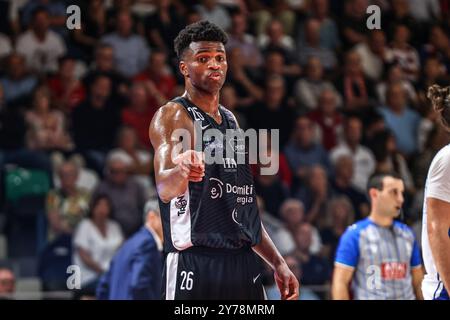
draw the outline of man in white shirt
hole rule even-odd
[[[33,13],[31,25],[31,29],[25,32],[17,39],[16,50],[25,57],[27,66],[37,72],[42,73],[56,72],[58,69],[58,58],[62,56],[66,53],[66,47],[62,38],[57,34],[49,29],[50,23],[49,14],[45,8],[38,8]]]

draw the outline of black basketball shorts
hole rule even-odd
[[[182,251],[168,253],[165,260],[162,289],[162,298],[168,300],[263,300],[265,296],[261,278],[262,266],[254,251],[250,248],[246,248],[235,250],[208,248],[209,247],[192,247]]]

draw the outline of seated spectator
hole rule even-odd
[[[123,235],[120,227],[117,222],[110,219],[114,211],[110,199],[107,195],[98,194],[92,199],[88,218],[83,219],[79,224],[74,234],[73,241],[74,246],[73,263],[80,267],[81,283],[81,290],[78,295],[95,296],[95,291],[101,275],[108,270],[110,262],[123,240]]]
[[[100,75],[108,77],[111,82],[112,86],[111,94],[115,99],[119,98],[121,101],[128,93],[128,86],[126,78],[121,75],[116,69],[114,58],[114,50],[112,46],[105,43],[101,43],[96,46],[94,59],[90,69],[82,80],[86,88],[90,88],[95,79]]]
[[[163,266],[162,246],[163,232],[158,201],[154,200],[146,202],[144,213],[144,226],[122,245],[112,260],[108,270],[101,278],[96,291],[97,298],[101,300],[159,300],[161,295],[162,270]]]
[[[367,37],[366,35],[367,31],[366,20],[367,20],[366,11],[369,5],[368,0],[349,0],[344,2],[344,11],[342,15],[339,20],[339,29],[341,34],[340,36],[342,40],[344,49],[346,50],[362,42],[366,41]]]
[[[113,33],[105,35],[101,40],[103,42],[112,46],[114,50],[114,59],[117,70],[125,77],[130,78],[136,75],[140,72],[144,70],[147,63],[150,51],[145,40],[142,36],[133,33],[133,21],[129,12],[125,11],[121,11],[117,13],[116,31]]]
[[[32,150],[42,150],[49,151],[56,150],[69,151],[73,149],[74,145],[66,129],[64,114],[60,110],[51,109],[50,102],[50,94],[47,87],[39,87],[33,96],[32,109],[26,112],[25,117],[27,126],[26,143],[27,147]]]
[[[327,217],[325,225],[320,232],[320,235],[323,243],[322,252],[322,256],[328,259],[330,268],[333,268],[335,255],[337,246],[342,235],[344,233],[348,226],[352,225],[355,221],[354,211],[352,205],[346,196],[339,196],[332,199],[327,206]]]
[[[33,12],[32,17],[31,28],[18,37],[16,45],[16,51],[25,57],[28,68],[42,74],[56,72],[58,68],[58,58],[62,56],[66,53],[66,47],[63,38],[53,31],[49,29],[50,24],[49,13],[44,7],[38,7]]]
[[[397,82],[401,83],[405,92],[407,96],[408,102],[410,105],[417,106],[418,102],[418,97],[414,87],[410,81],[406,79],[403,71],[400,65],[395,63],[388,68],[386,78],[384,81],[378,83],[376,87],[377,94],[377,98],[382,104],[386,104],[386,92],[388,87],[392,84]]]
[[[402,179],[405,186],[406,195],[411,195],[415,193],[415,188],[411,173],[409,169],[408,164],[404,156],[398,151],[395,137],[391,131],[387,130],[384,130],[379,132],[371,139],[370,144],[372,146],[372,150],[376,160],[376,167],[375,172],[383,173],[384,172],[396,172]]]
[[[247,21],[246,14],[240,12],[236,12],[232,14],[231,21],[231,28],[228,34],[228,41],[226,45],[226,50],[231,50],[236,47],[239,47],[242,55],[243,61],[243,65],[246,67],[253,68],[261,66],[263,62],[263,58],[254,38],[251,34],[247,33]]]
[[[351,156],[353,160],[354,168],[352,183],[360,192],[366,192],[367,182],[370,176],[374,171],[376,162],[373,154],[371,150],[361,144],[363,133],[363,123],[357,116],[349,116],[344,121],[344,139],[334,148],[333,148],[330,153],[331,162],[336,163],[337,159],[343,155],[347,155]]]
[[[133,81],[136,82],[142,83],[147,91],[149,108],[154,112],[161,106],[174,97],[174,91],[176,84],[176,79],[172,73],[167,63],[167,56],[163,51],[153,50],[150,56],[148,66],[145,70],[134,77]]]
[[[36,86],[38,82],[36,77],[28,73],[23,56],[16,53],[11,53],[6,60],[6,75],[0,79],[0,83],[3,88],[5,102],[11,106],[16,104],[23,105],[29,97]]]
[[[272,75],[267,78],[265,85],[264,99],[260,102],[253,105],[248,109],[247,117],[249,120],[249,126],[255,129],[280,129],[280,146],[283,147],[290,135],[293,124],[295,113],[286,103],[287,96],[286,91],[286,85],[283,79],[280,75]]]
[[[149,95],[145,85],[141,82],[137,82],[132,86],[130,94],[130,104],[122,110],[121,115],[122,124],[133,128],[138,138],[139,147],[152,148],[148,135],[148,129],[156,109],[150,107],[148,102],[149,98]]]
[[[318,227],[322,226],[324,222],[326,205],[327,201],[330,200],[333,195],[333,191],[328,182],[326,170],[321,166],[317,164],[308,167],[305,183],[296,194],[296,198],[300,199],[305,206],[305,220]]]
[[[291,140],[284,149],[284,153],[295,178],[301,182],[305,180],[308,170],[311,166],[316,164],[324,167],[326,171],[330,171],[330,165],[327,153],[322,146],[314,141],[314,133],[313,124],[309,118],[305,116],[300,116],[296,119],[294,131]]]
[[[2,59],[4,58],[11,54],[12,50],[11,42],[8,36],[4,35],[5,34],[0,33],[0,61],[4,60]]]
[[[410,81],[416,83],[418,79],[420,71],[420,62],[419,55],[416,49],[410,44],[411,31],[405,24],[400,24],[395,27],[393,40],[391,44],[393,58],[400,66],[405,76],[405,79]]]
[[[386,45],[386,38],[384,32],[381,30],[372,30],[369,35],[368,42],[363,42],[355,46],[354,51],[360,56],[362,69],[366,77],[373,81],[379,81],[383,75],[384,71],[385,64],[389,63],[393,61],[394,57],[392,50]]]
[[[295,50],[295,44],[293,38],[285,33],[284,31],[282,22],[274,18],[267,26],[266,33],[259,36],[258,40],[258,44],[260,48],[263,52],[269,50],[274,49],[283,50],[284,54],[285,61],[292,61]]]
[[[342,126],[343,118],[337,109],[338,97],[336,91],[329,89],[324,89],[319,96],[317,109],[309,113],[308,117],[320,128],[322,140],[322,146],[328,151],[336,146],[342,135]]]
[[[259,196],[257,196],[257,201],[258,209],[260,213],[261,220],[267,232],[277,248],[282,255],[290,253],[294,251],[295,247],[295,243],[293,239],[292,235],[285,225],[285,223],[272,215],[265,210],[265,204],[263,199]]]
[[[293,255],[299,260],[303,272],[302,283],[304,285],[324,285],[328,284],[331,276],[332,269],[331,269],[327,260],[317,255],[311,253],[309,249],[312,239],[312,227],[310,223],[304,222],[296,227],[294,238],[296,242],[297,248]],[[322,299],[324,298],[323,292],[321,293],[317,292]]]
[[[344,60],[343,73],[338,79],[339,79],[336,83],[336,87],[343,97],[344,104],[344,108],[349,111],[362,112],[369,107],[375,96],[373,83],[364,75],[361,63],[361,58],[355,50],[346,52]]]
[[[87,190],[77,187],[77,183],[79,176],[79,168],[73,161],[67,161],[58,168],[58,173],[60,184],[59,188],[50,190],[47,196],[46,205],[48,224],[48,240],[50,241],[62,234],[67,234],[71,235],[81,220],[88,214],[90,195]]]
[[[240,128],[244,130],[248,129],[248,123],[247,119],[242,111],[240,103],[240,99],[238,99],[236,91],[232,84],[225,84],[221,90],[220,99],[220,103],[233,113],[236,118]]]
[[[89,1],[86,13],[81,15],[81,29],[74,29],[72,35],[72,41],[77,47],[81,51],[82,57],[85,60],[90,61],[94,55],[96,47],[98,46],[99,39],[105,34],[107,25],[106,24],[106,11],[104,3],[102,0],[93,0]]]
[[[283,203],[280,209],[279,215],[290,234],[294,236],[296,229],[296,227],[305,221],[304,205],[300,200],[293,198],[287,198]],[[314,226],[312,226],[312,241],[309,249],[311,253],[316,254],[320,252],[322,248],[322,244],[320,236],[318,229]]]
[[[76,60],[69,56],[64,56],[59,59],[59,67],[58,74],[52,77],[48,81],[48,86],[52,94],[52,99],[56,107],[60,110],[66,113],[70,113],[74,107],[84,100],[86,95],[85,89],[83,83],[76,78],[75,73],[75,68]]]
[[[336,91],[335,88],[333,84],[323,78],[323,68],[319,59],[312,55],[308,60],[306,67],[306,76],[296,82],[295,87],[294,94],[296,101],[299,105],[299,109],[314,110],[319,106],[319,98],[322,92],[326,89]],[[336,92],[337,105],[342,105],[342,99],[338,93]]]
[[[338,26],[330,14],[329,9],[331,1],[327,0],[312,0],[310,8],[311,12],[311,16],[318,20],[320,23],[320,42],[322,46],[331,50],[337,50],[341,45],[338,32],[339,32]],[[300,36],[303,34],[300,32]]]
[[[448,84],[448,80],[446,78],[446,69],[444,65],[437,56],[429,56],[424,62],[422,70],[422,74],[417,85],[417,89],[420,105],[425,106],[429,106],[429,101],[426,96],[429,87],[435,84]]]
[[[13,272],[10,268],[6,267],[0,266],[0,300],[5,299],[12,299],[15,292],[15,288],[16,282],[15,276]]]
[[[155,186],[151,177],[153,173],[153,157],[151,153],[142,148],[139,148],[138,141],[135,131],[131,127],[124,126],[119,129],[117,149],[112,150],[111,153],[119,152],[128,156],[131,162],[129,169],[129,171],[134,177],[145,189],[149,197],[157,196]]]
[[[113,152],[108,155],[106,163],[105,174],[105,180],[100,183],[94,194],[107,194],[111,199],[114,213],[112,217],[118,222],[122,229],[126,238],[130,236],[138,230],[142,223],[141,218],[142,211],[147,200],[149,198],[145,190],[130,174],[130,169],[132,162],[129,156],[120,152]]]
[[[380,112],[384,118],[386,125],[394,134],[398,148],[407,158],[417,151],[417,146],[418,128],[420,120],[418,113],[408,107],[406,103],[406,96],[401,83],[394,83],[387,89],[386,98],[387,106],[380,109]]]
[[[365,194],[357,189],[353,186],[352,181],[354,169],[354,165],[353,160],[351,155],[343,154],[338,157],[334,163],[335,167],[334,171],[335,175],[331,183],[332,188],[335,195],[342,195],[347,197],[351,202],[352,208],[355,213],[356,211],[356,218],[360,219],[367,216],[369,213],[369,205],[368,200]]]
[[[87,99],[75,108],[72,115],[72,125],[74,141],[77,149],[86,158],[87,166],[95,170],[101,177],[103,174],[103,168],[106,154],[113,146],[117,128],[120,122],[120,111],[111,98],[111,80],[106,76],[102,75],[98,75],[92,83],[90,89]]]
[[[170,1],[152,1],[151,4],[155,9],[150,15],[145,18],[145,21],[147,37],[151,46],[157,48],[166,52],[167,54],[172,55],[174,51],[173,48],[173,39],[175,39],[181,29],[186,25],[192,22],[187,23],[186,19],[180,14],[179,6],[177,6],[177,2],[169,0]],[[185,17],[189,17],[187,13]]]
[[[231,25],[231,20],[230,16],[224,7],[220,4],[219,4],[217,0],[202,0],[199,4],[195,6],[196,10],[200,15],[203,20],[207,20],[215,24],[224,30],[228,30]]]
[[[303,273],[301,267],[301,265],[296,257],[292,255],[285,255],[284,258],[288,267],[294,274],[297,279],[303,279]],[[281,300],[280,292],[276,284],[274,283],[271,285],[265,285],[265,291],[267,296],[267,300]],[[320,300],[319,296],[315,293],[311,289],[306,287],[302,287],[299,295],[298,300]]]
[[[314,18],[310,18],[305,24],[305,42],[303,46],[298,50],[298,60],[301,66],[306,66],[308,59],[312,56],[316,57],[320,60],[322,65],[327,72],[332,71],[336,67],[337,63],[337,59],[335,53],[331,50],[325,47],[321,46],[320,39],[320,22]]]

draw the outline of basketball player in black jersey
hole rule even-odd
[[[251,171],[247,162],[236,161],[239,152],[246,152],[241,145],[234,145],[232,157],[228,158],[224,151],[227,145],[235,143],[225,134],[227,130],[239,128],[232,113],[219,104],[219,92],[225,80],[227,69],[225,47],[227,36],[218,26],[206,21],[202,21],[190,25],[181,31],[175,40],[175,49],[179,59],[179,68],[185,79],[185,93],[160,108],[152,120],[149,131],[150,139],[155,151],[154,161],[156,182],[164,231],[164,251],[166,255],[164,270],[163,299],[264,299],[264,292],[255,252],[273,268],[275,279],[283,299],[296,300],[299,294],[299,283],[274,245],[260,221]],[[175,157],[172,153],[181,140],[173,135],[176,129],[186,129],[190,137],[186,151]],[[204,162],[207,149],[210,153],[223,152],[222,161],[214,163]],[[219,138],[209,139],[207,133],[211,129],[222,134]],[[200,128],[203,135],[200,142],[193,132]],[[197,142],[202,149],[193,150]]]

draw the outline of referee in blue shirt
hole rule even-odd
[[[107,272],[102,277],[97,288],[97,298],[103,300],[152,300],[161,298],[161,290],[162,268],[163,264],[162,257],[162,227],[158,202],[155,200],[146,202],[144,212],[145,225],[129,239],[124,243],[114,257]]]
[[[403,202],[404,184],[400,177],[393,173],[382,173],[370,177],[368,185],[368,191],[371,202],[371,211],[369,217],[350,226],[341,237],[336,253],[334,271],[332,283],[332,299],[381,300],[405,300],[422,299],[421,284],[423,277],[422,263],[418,246],[412,231],[406,224],[393,220],[399,215]]]

